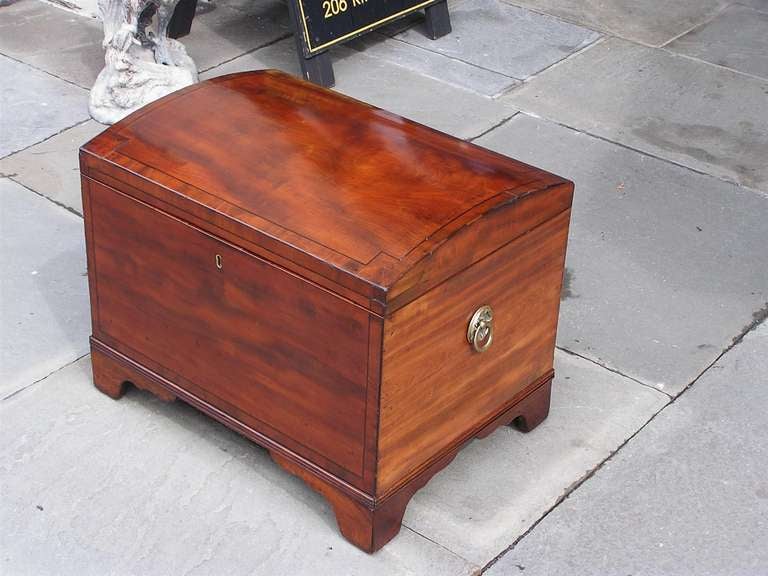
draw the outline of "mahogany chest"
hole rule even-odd
[[[80,153],[93,325],[92,358],[95,387],[118,399],[129,382],[167,399],[179,398],[265,447],[279,464],[305,480],[331,502],[342,533],[359,548],[374,552],[397,534],[407,501],[470,440],[512,421],[528,431],[547,416],[558,313],[573,186],[564,179],[279,72],[263,71],[219,77],[176,92],[132,114],[83,146]]]

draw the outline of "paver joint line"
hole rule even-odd
[[[652,415],[649,419],[596,466],[590,470],[579,479],[573,482],[562,495],[560,495],[553,505],[549,508],[522,534],[517,538],[504,550],[483,567],[480,573],[482,575],[501,559],[505,555],[514,549],[516,545],[526,537],[530,533],[552,512],[575,491],[583,484],[591,478],[629,442],[661,413],[665,409],[674,402],[674,398],[668,402],[659,410]]]
[[[766,307],[757,312],[758,316],[755,321],[746,327],[745,331],[737,337],[731,345],[725,350],[687,386],[676,396],[672,398],[659,410],[655,413],[639,428],[607,457],[580,479],[575,482],[558,500],[521,535],[508,547],[482,568],[480,574],[484,574],[505,555],[509,552],[541,523],[545,518],[582,485],[591,478],[659,415],[670,406],[674,404],[709,370],[728,352],[741,343],[746,335],[754,330],[768,318],[768,302]]]
[[[741,4],[739,0],[724,1],[719,7],[715,7],[713,13],[707,13],[702,21],[688,20],[677,20],[677,24],[671,28],[660,25],[656,30],[648,27],[640,35],[641,40],[626,38],[624,35],[632,36],[634,33],[630,28],[602,19],[596,21],[589,20],[591,25],[575,20],[581,16],[571,12],[570,15],[556,15],[547,13],[541,6],[531,7],[530,5],[534,0],[497,0],[525,11],[590,30],[599,36],[573,52],[565,53],[565,56],[522,78],[519,78],[483,66],[488,60],[478,60],[480,64],[464,59],[468,52],[458,53],[458,55],[444,54],[398,36],[408,28],[399,30],[386,38],[391,41],[392,39],[405,46],[417,50],[426,50],[455,62],[450,64],[460,72],[462,68],[457,62],[515,80],[515,83],[507,86],[503,78],[498,78],[498,85],[488,81],[486,93],[465,87],[472,83],[469,80],[466,85],[451,82],[453,76],[445,71],[442,74],[431,74],[412,68],[402,62],[398,63],[396,57],[388,59],[385,56],[365,55],[365,50],[361,51],[362,56],[348,57],[345,47],[337,49],[336,56],[339,68],[348,67],[347,80],[359,81],[361,79],[350,71],[357,71],[362,62],[363,69],[374,66],[374,58],[380,61],[381,70],[387,72],[388,78],[398,80],[389,84],[402,84],[404,87],[401,91],[404,97],[421,93],[412,84],[417,81],[425,82],[423,92],[427,93],[442,85],[442,90],[450,90],[454,87],[472,93],[478,96],[474,101],[467,97],[469,104],[464,109],[480,109],[492,111],[476,118],[473,116],[467,121],[447,123],[448,128],[440,126],[443,130],[455,133],[467,128],[461,135],[467,142],[474,142],[501,128],[497,135],[514,135],[515,122],[529,122],[530,119],[541,119],[543,125],[547,122],[575,133],[582,134],[625,150],[638,157],[638,162],[644,158],[647,164],[653,163],[649,159],[654,159],[683,170],[679,171],[682,175],[679,177],[688,183],[699,178],[700,175],[729,185],[720,184],[720,188],[728,188],[727,192],[735,192],[744,188],[748,192],[756,193],[760,197],[768,198],[768,191],[758,190],[756,181],[745,180],[742,184],[727,173],[720,172],[707,164],[693,162],[700,169],[681,162],[692,163],[691,158],[671,155],[669,158],[657,155],[659,148],[649,147],[649,152],[632,146],[639,145],[637,140],[627,139],[616,133],[606,133],[603,137],[591,131],[600,131],[599,125],[583,125],[584,129],[580,129],[568,125],[566,122],[580,124],[578,117],[570,118],[567,113],[567,107],[548,111],[546,107],[535,113],[521,109],[521,106],[538,109],[543,104],[530,101],[526,104],[521,104],[514,100],[526,101],[524,95],[516,95],[515,92],[524,88],[532,81],[543,80],[540,76],[545,72],[551,72],[563,63],[564,66],[572,62],[573,57],[580,55],[588,61],[596,57],[582,54],[607,42],[624,42],[648,50],[648,54],[657,53],[652,57],[665,60],[665,65],[671,69],[684,66],[697,69],[697,73],[709,77],[710,75],[717,75],[717,78],[725,78],[725,82],[732,82],[739,87],[740,83],[754,84],[753,80],[765,82],[766,78],[734,68],[727,61],[720,65],[713,56],[712,61],[702,59],[702,52],[697,52],[693,48],[688,53],[675,51],[678,49],[677,40],[683,45],[681,49],[685,49],[685,45],[691,45],[690,39],[684,37],[692,34],[697,34],[722,17],[729,10],[740,6],[763,13],[768,13],[768,3],[757,6],[757,2]],[[526,516],[520,515],[525,521],[520,521],[513,532],[505,532],[500,540],[486,540],[486,556],[476,557],[473,549],[461,547],[463,539],[470,543],[471,546],[476,546],[469,534],[459,531],[459,540],[453,540],[442,537],[451,531],[442,533],[439,530],[436,533],[434,523],[447,517],[435,514],[433,508],[431,516],[427,513],[422,517],[415,516],[410,521],[416,528],[413,528],[404,522],[405,540],[416,542],[417,556],[423,556],[426,549],[443,550],[434,557],[458,565],[459,560],[466,565],[462,567],[462,574],[481,575],[491,570],[503,557],[505,560],[493,572],[502,568],[517,574],[518,570],[522,573],[528,563],[517,558],[529,545],[546,532],[551,522],[561,516],[571,508],[571,505],[583,500],[591,492],[593,487],[601,483],[604,474],[610,475],[610,471],[635,451],[634,448],[648,445],[648,436],[663,430],[663,423],[671,418],[680,418],[677,409],[671,411],[657,421],[655,418],[670,406],[676,403],[691,388],[698,383],[701,378],[708,374],[712,376],[729,363],[723,359],[736,347],[741,345],[747,335],[768,323],[768,300],[763,304],[764,291],[753,291],[749,307],[744,307],[743,314],[733,316],[737,320],[726,328],[721,326],[721,335],[712,339],[693,340],[694,343],[703,342],[701,345],[709,348],[699,362],[684,377],[670,378],[671,381],[680,383],[675,390],[680,390],[676,394],[674,390],[671,393],[642,380],[654,381],[631,364],[605,354],[600,348],[591,343],[595,347],[587,351],[573,351],[563,346],[578,346],[572,343],[557,347],[563,354],[580,360],[570,360],[569,362],[578,362],[582,360],[589,362],[589,366],[595,366],[605,370],[603,373],[596,369],[589,369],[590,374],[601,378],[610,378],[618,382],[620,378],[607,376],[608,372],[626,379],[627,397],[631,399],[633,395],[638,398],[652,397],[657,399],[646,410],[636,411],[639,416],[628,424],[624,424],[622,436],[614,438],[594,457],[578,466],[573,466],[567,473],[562,475],[563,482],[554,489],[549,489],[534,512]],[[48,184],[49,182],[56,182],[55,177],[61,182],[61,174],[66,172],[71,178],[75,176],[74,172],[70,172],[69,164],[66,161],[61,164],[65,167],[61,169],[48,169],[53,163],[50,158],[30,158],[37,152],[29,152],[24,157],[10,161],[6,173],[0,172],[0,183],[7,179],[7,185],[13,183],[82,218],[84,216],[75,208],[59,201],[54,184]],[[80,349],[74,354],[82,354],[71,362],[65,358],[57,358],[33,376],[21,378],[14,384],[17,388],[0,398],[0,405],[7,410],[6,414],[14,414],[28,402],[55,393],[60,372],[84,360],[89,362]],[[273,49],[267,55],[259,51],[289,40],[291,36],[290,32],[264,42],[209,66],[210,58],[206,61],[206,67],[201,67],[200,72],[212,77],[228,71],[226,66],[233,63],[242,67],[244,62],[251,67],[266,67],[290,68],[290,65],[296,64],[292,45],[289,47],[291,64],[288,64],[280,59],[281,51]],[[7,54],[8,50],[0,50],[0,56],[28,67],[27,75],[36,74],[38,71],[84,91],[83,98],[87,98],[88,86],[79,77],[74,77],[74,82],[58,75],[67,72],[54,67],[53,72],[39,67],[49,64],[26,52],[16,53],[12,47],[11,52],[15,54],[15,57]],[[389,83],[376,81],[376,74],[367,75],[372,86],[365,86],[355,92],[356,97],[364,100],[369,100],[374,104],[388,109],[393,103],[400,104],[402,99],[386,91]],[[206,546],[190,565],[185,565],[181,572],[190,574],[203,568],[206,570],[213,569],[213,563],[220,559],[215,547]],[[31,144],[0,157],[1,161],[23,153],[57,136],[75,129],[90,121],[87,117]],[[87,130],[84,128],[61,138],[65,140],[64,152],[59,155],[74,158],[72,155],[75,143],[84,139],[77,135]],[[190,499],[202,499],[201,495],[206,495],[207,482],[190,488],[188,492]],[[68,2],[62,0],[48,0],[62,10],[81,18],[85,15],[68,7]],[[297,499],[291,490],[282,488],[284,478],[280,476],[270,479],[267,473],[267,483],[274,482],[275,486],[279,486],[289,498]],[[42,167],[54,176],[46,176],[47,179],[36,180],[28,175],[34,170]],[[244,17],[253,17],[246,4],[240,6],[222,6],[230,11],[240,12]],[[232,454],[207,475],[219,475],[219,470],[237,459]],[[23,202],[35,202],[44,212],[56,212],[55,210],[45,210],[46,205],[20,192]],[[42,512],[45,503],[45,514],[50,514],[55,507],[50,505],[54,503],[41,501],[36,508]],[[394,571],[408,570],[408,565],[403,564],[403,558],[394,558]],[[231,54],[230,50],[242,50],[251,44],[230,43],[225,52]],[[583,354],[595,354],[596,358],[610,358],[610,362],[617,365],[616,369],[601,363],[602,361]],[[214,43],[222,38],[229,39],[224,31],[214,30],[212,36]],[[352,85],[345,85],[343,77],[340,78],[340,91],[354,92]],[[45,145],[45,149],[55,150],[57,153],[62,146],[61,141]],[[661,394],[658,396],[645,392],[629,382],[643,386]],[[706,391],[710,378],[703,380],[696,390]],[[646,429],[654,421],[657,422],[630,446],[628,443]],[[69,220],[73,227],[77,223],[65,214],[57,213],[61,220]],[[151,550],[142,551],[141,558],[149,562],[151,557]],[[56,375],[57,379],[48,383],[44,388],[35,386]],[[624,374],[621,370],[635,371],[638,374],[642,374],[639,378]],[[74,45],[68,47],[77,52],[79,58],[82,52],[87,52]],[[455,110],[463,108],[455,105],[448,108],[448,114],[455,114]],[[80,115],[74,114],[60,123],[72,122]],[[429,565],[432,570],[442,573],[442,566]],[[742,202],[753,202],[747,196],[738,194]],[[540,525],[553,511],[560,510],[541,526]],[[664,54],[678,56],[677,64]],[[57,185],[60,189],[73,190],[72,186]],[[327,544],[322,542],[317,546],[322,552]],[[750,322],[742,327],[741,325],[747,321],[751,312],[753,314]],[[562,69],[554,74],[555,78],[568,69]],[[546,116],[556,116],[565,120],[562,122]],[[242,470],[237,473],[243,478],[248,472]],[[570,499],[572,494],[576,496],[561,508],[560,505]],[[200,46],[207,47],[208,40],[198,43]],[[467,132],[479,131],[477,135],[467,136]],[[79,377],[81,384],[87,380],[87,376]],[[482,124],[492,123],[492,126],[482,129]],[[688,396],[689,400],[698,396],[696,392]],[[282,27],[269,31],[279,33],[279,30],[286,30]],[[628,336],[629,344],[636,346],[636,343]],[[580,398],[587,396],[581,387]],[[628,103],[639,97],[634,93]],[[581,291],[582,296],[588,295],[588,289]],[[623,451],[623,456],[615,459],[613,457]],[[584,484],[593,477],[598,476],[588,485]],[[36,133],[32,138],[38,138],[45,135]],[[79,98],[80,91],[75,91],[74,98]],[[78,374],[88,374],[78,367]],[[37,501],[31,501],[33,512],[36,514],[34,503]],[[67,362],[57,368],[52,368],[63,361]],[[514,119],[516,121],[507,128],[503,128]],[[605,397],[602,398],[603,404],[600,409],[605,409]],[[669,372],[662,374],[661,379],[669,376]],[[35,65],[23,60],[31,58]],[[435,115],[435,109],[431,108],[429,114]],[[21,396],[21,392],[28,391],[29,395]],[[688,404],[687,400],[679,408],[682,409]],[[734,91],[725,94],[726,97],[731,97]],[[610,138],[622,139],[625,143],[619,142]],[[5,401],[14,398],[14,401],[2,404]],[[606,28],[611,27],[619,31],[615,32]],[[614,169],[612,173],[617,174],[621,171]],[[714,355],[717,356],[711,362],[708,360]],[[725,72],[736,73],[730,77]],[[16,165],[26,165],[18,170]],[[298,548],[305,549],[306,542]],[[742,230],[739,237],[746,237]],[[709,66],[698,68],[702,63]],[[584,330],[584,325],[579,326],[579,330]],[[486,78],[478,72],[480,79]],[[658,292],[652,294],[659,299]],[[577,493],[576,491],[584,485],[585,487]],[[510,564],[510,560],[521,564]],[[637,350],[633,348],[632,353],[637,354]],[[605,465],[605,471],[598,475]],[[454,469],[457,473],[462,470],[459,468]],[[689,21],[697,23],[689,26]],[[88,131],[97,127],[87,127]],[[231,441],[228,436],[224,436],[227,441]],[[493,546],[488,546],[488,542],[493,542]],[[657,44],[650,44],[646,42],[653,41]],[[614,464],[607,464],[610,461],[616,461]],[[742,353],[735,354],[738,359]],[[667,172],[672,172],[670,168],[665,169]],[[489,562],[487,559],[496,554]],[[677,34],[681,28],[687,28]],[[123,409],[121,414],[129,412]],[[428,504],[434,508],[434,502]],[[661,24],[656,17],[654,21]],[[470,128],[468,122],[474,123]],[[328,550],[333,550],[334,547],[328,547]],[[456,548],[460,553],[450,548]],[[301,562],[306,562],[306,556]],[[570,484],[571,479],[577,478]],[[515,551],[508,557],[509,552]],[[486,75],[496,82],[490,75]],[[626,125],[620,127],[625,130]],[[258,38],[259,41],[263,41],[263,38]],[[95,48],[92,42],[90,47]],[[707,232],[706,225],[702,224]],[[753,312],[754,308],[761,307]],[[446,542],[446,544],[441,544],[440,541]],[[506,102],[505,97],[510,96]],[[77,340],[82,340],[80,335]],[[724,348],[718,353],[718,349]],[[660,70],[667,70],[663,67]],[[126,422],[133,422],[129,419]]]
[[[33,387],[37,384],[56,374],[62,370],[84,358],[90,354],[86,353],[52,371],[41,378],[23,386],[12,392],[1,399],[0,402],[3,402],[19,394],[20,393]]]
[[[91,120],[92,118],[88,117],[62,129],[57,132],[52,134],[21,149],[12,152],[4,156],[0,157],[0,160],[4,160],[22,152],[32,147],[40,144],[71,129],[81,125]],[[6,177],[10,178],[16,175],[14,174],[2,174],[2,177]],[[18,61],[23,64],[27,65],[26,63]]]
[[[61,77],[49,71],[29,63],[25,61],[15,57],[7,54],[3,52],[0,52],[0,55],[21,64],[23,64],[38,71],[48,75],[80,89],[85,90],[89,90],[89,87],[83,86],[69,80]]]
[[[765,192],[756,189],[724,176],[711,174],[700,169],[680,163],[674,160],[660,156],[654,154],[608,138],[595,133],[578,128],[565,123],[537,113],[520,108],[517,113],[533,118],[545,120],[551,123],[619,147],[637,154],[679,167],[700,175],[709,177],[738,187],[761,196],[766,196]],[[512,90],[524,85],[524,83],[512,88]]]
[[[755,329],[768,318],[768,300],[764,306],[753,313],[753,320],[749,324],[745,326],[741,334],[740,334],[734,338],[731,346],[726,351],[742,341],[747,334]]]
[[[673,396],[651,384],[642,381],[636,378],[623,373],[619,370],[600,363],[594,359],[570,350],[561,346],[557,346],[558,349],[566,353],[583,359],[590,362],[603,369],[621,376],[636,383],[660,393],[670,398],[673,398]]]
[[[717,18],[731,6],[730,4],[723,4],[720,9],[709,18],[689,28],[660,45],[655,48],[664,49],[676,40],[688,34],[706,26]]]
[[[404,523],[403,522],[402,527],[405,528],[420,537],[423,538],[445,550],[451,554],[459,558],[468,564],[472,564],[472,562],[465,558],[460,554],[437,541],[425,535]],[[482,567],[478,567],[477,566],[478,570]]]
[[[475,136],[470,137],[465,140],[468,142],[472,142],[478,139],[510,121],[513,118],[521,112],[517,111],[511,115],[503,119],[491,127],[483,131],[479,134]]]
[[[574,57],[582,54],[590,49],[599,45],[605,40],[605,34],[599,33],[600,35],[596,39],[577,50],[568,54],[561,59],[556,61],[535,73],[526,78],[521,80],[521,85],[512,85],[507,92],[510,92],[516,88],[544,73],[557,67],[564,64]]]
[[[585,23],[579,22],[574,19],[561,15],[548,14],[529,5],[521,5],[509,0],[501,0],[510,5],[516,6],[535,13],[556,18],[564,22],[582,27],[590,30],[603,36],[594,43],[589,45],[588,47],[598,42],[607,38],[616,38],[648,48],[655,49],[661,49],[666,43],[660,46],[647,43],[634,39],[627,38],[619,34],[609,30],[592,27]],[[682,34],[688,33],[688,30]],[[567,57],[568,58],[574,54],[572,54]],[[535,75],[530,77],[532,79]]]
[[[198,71],[199,75],[223,65],[261,49],[268,47],[292,36],[292,33],[288,33],[279,37],[266,42],[251,49],[241,53],[233,57]]]
[[[768,301],[765,306],[753,313],[753,321],[744,327],[740,334],[734,337],[730,345],[723,350],[709,365],[704,368],[699,375],[680,392],[677,396],[673,398],[673,402],[677,400],[684,393],[690,388],[715,365],[719,362],[722,357],[742,342],[745,337],[768,319]]]
[[[15,178],[16,174],[8,174],[8,175],[0,173],[0,177],[6,178],[12,181],[33,193],[41,197],[59,207],[68,211],[82,219],[84,215],[73,208],[65,204],[47,196],[44,194],[33,189]]]
[[[666,47],[662,47],[657,49],[671,55],[692,61],[697,63],[712,67],[760,81],[765,82],[766,78],[727,66],[712,62],[686,54],[672,50]]]

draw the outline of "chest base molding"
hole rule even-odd
[[[273,460],[286,471],[300,478],[310,487],[322,495],[331,504],[341,533],[356,546],[369,553],[377,551],[398,534],[407,505],[414,494],[429,482],[434,475],[450,464],[462,447],[475,438],[485,438],[502,425],[513,425],[523,432],[530,432],[547,417],[550,403],[551,384],[554,374],[551,370],[518,394],[509,405],[467,434],[416,471],[390,492],[380,497],[372,497],[331,474],[270,438],[97,339],[90,337],[94,384],[98,390],[117,400],[126,393],[128,385],[147,391],[164,401],[183,401],[268,450]]]

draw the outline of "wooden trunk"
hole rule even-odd
[[[148,106],[103,132],[80,150],[93,325],[92,352],[95,386],[112,397],[121,397],[127,381],[167,399],[181,398],[268,449],[276,461],[330,499],[343,535],[363,550],[375,551],[396,535],[408,500],[471,439],[513,421],[529,431],[547,416],[559,303],[573,186],[566,180],[281,73],[266,71],[220,77],[179,91]]]

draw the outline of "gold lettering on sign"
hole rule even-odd
[[[324,11],[324,18],[327,19],[345,12],[349,6],[348,0],[324,0],[322,3],[322,7]],[[368,0],[351,0],[352,7],[363,6]]]
[[[347,10],[348,6],[347,0],[325,0],[321,3],[324,10],[324,18],[327,19],[344,12]]]
[[[399,11],[383,16],[377,20],[368,21],[364,23],[347,22],[359,27],[345,31],[334,31],[341,34],[333,38],[324,38],[322,41],[317,33],[310,34],[305,4],[311,4],[316,6],[319,1],[324,20],[330,19],[341,14],[347,13],[349,9],[358,8],[362,12],[366,11],[362,8],[368,6],[369,0],[288,0],[298,4],[301,21],[303,25],[303,39],[310,53],[314,54],[326,49],[331,46],[371,30],[376,27],[401,17],[407,14],[434,4],[440,0],[400,0],[408,6]],[[392,0],[379,0],[370,4],[374,5],[385,5]]]

